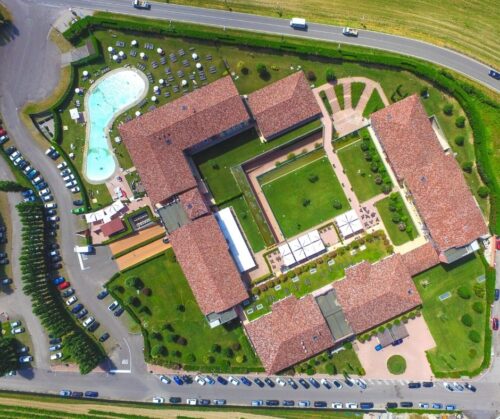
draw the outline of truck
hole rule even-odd
[[[346,36],[350,36],[357,37],[358,35],[358,31],[355,29],[348,27],[344,27],[342,31],[342,33]]]
[[[144,0],[134,0],[133,3],[133,7],[139,9],[145,9],[149,10],[151,8],[151,4],[148,2]]]
[[[290,20],[290,26],[295,29],[300,29],[304,30],[307,29],[307,24],[305,19],[295,17]]]

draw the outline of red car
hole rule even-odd
[[[500,236],[497,236],[496,239],[496,249],[500,251]]]
[[[498,317],[497,319],[496,317],[492,319],[492,329],[496,331],[498,330],[499,326],[499,322]]]
[[[58,285],[58,289],[61,290],[63,290],[69,287],[70,286],[70,282],[65,281]]]
[[[4,129],[0,128],[0,136],[6,135],[7,133]]]

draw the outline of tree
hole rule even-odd
[[[332,68],[328,68],[326,71],[325,78],[326,76],[326,81],[331,83],[335,82],[337,78],[336,77],[334,70]]]
[[[247,75],[249,72],[248,68],[245,63],[244,61],[239,61],[237,65],[237,70],[243,74],[243,75]]]
[[[262,79],[266,79],[269,78],[269,72],[265,64],[261,63],[259,63],[256,65],[256,69],[259,75]]]
[[[332,206],[336,209],[340,209],[342,208],[342,204],[339,200],[335,199],[332,204]]]
[[[473,164],[472,162],[468,161],[462,163],[462,170],[468,173],[470,173],[472,172]]]
[[[317,81],[316,80],[317,78],[315,72],[311,70],[308,70],[306,74],[306,78],[311,82]]]
[[[126,286],[130,288],[141,289],[143,286],[142,281],[137,277],[128,277],[125,281]]]
[[[148,296],[148,297],[152,295],[152,291],[151,288],[145,287],[142,289],[142,293],[146,296]]]
[[[221,351],[221,346],[218,344],[213,344],[211,348],[211,352],[216,353],[220,353]]]
[[[459,128],[464,128],[465,126],[465,121],[466,121],[464,116],[460,116],[456,118],[455,123],[456,127]]]
[[[223,355],[228,358],[232,358],[234,355],[234,353],[232,349],[228,347],[229,348],[225,348],[223,352]]]
[[[235,342],[231,344],[231,346],[232,350],[236,352],[240,350],[241,350],[241,344],[239,342]]]
[[[486,186],[480,186],[477,191],[479,196],[482,198],[486,198],[489,194],[489,188]]]
[[[18,356],[16,350],[16,340],[12,338],[4,338],[0,337],[0,377],[13,370],[17,370],[18,366]]]
[[[425,86],[420,89],[420,93],[421,97],[425,97],[424,98],[428,97],[429,91],[428,87],[426,86]]]
[[[5,192],[21,192],[26,189],[26,188],[22,186],[16,182],[8,180],[0,180],[0,191]]]
[[[246,356],[243,354],[238,354],[235,359],[236,363],[241,364],[243,364],[246,360]]]
[[[177,310],[180,312],[185,312],[185,306],[183,304],[179,304],[178,306],[177,304]]]
[[[478,301],[477,301],[473,303],[472,307],[475,312],[479,314],[482,314],[484,311],[484,307],[482,303]]]
[[[466,312],[461,318],[462,323],[466,326],[469,327],[471,327],[473,322],[472,318],[469,313],[468,315]]]
[[[444,105],[443,110],[444,114],[448,116],[451,116],[453,113],[453,105],[449,103],[448,103]]]
[[[166,356],[168,353],[167,349],[164,345],[160,344],[153,346],[151,350],[151,356],[155,358],[158,357],[162,356]]]
[[[469,288],[465,286],[462,286],[458,288],[457,292],[459,296],[463,299],[467,300],[471,298],[471,292]]]
[[[194,363],[196,360],[196,358],[194,354],[193,353],[189,353],[186,357],[186,362],[190,363]]]

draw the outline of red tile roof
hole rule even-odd
[[[197,188],[192,189],[179,195],[180,201],[186,213],[191,220],[193,220],[201,216],[209,213],[209,210],[201,194]]]
[[[170,240],[178,261],[187,279],[202,312],[206,315],[213,313],[219,313],[231,308],[248,298],[248,294],[233,260],[228,250],[228,246],[216,220],[212,214],[200,218],[172,232],[170,236]]]
[[[333,287],[336,292],[337,298],[353,331],[358,334],[373,328],[420,305],[421,299],[400,254],[395,254],[374,264],[365,261],[346,269],[346,275],[345,279],[334,282]]]
[[[438,250],[443,252],[450,248],[466,246],[481,236],[487,234],[488,230],[481,213],[465,181],[461,170],[453,157],[444,153],[418,96],[413,95],[371,115],[372,126],[380,142],[397,177],[405,182],[414,199],[417,208]]]
[[[407,253],[402,255],[404,265],[405,265],[409,273],[412,277],[440,263],[439,257],[437,251],[430,242],[429,242]]]
[[[247,333],[267,372],[272,374],[281,371],[286,368],[311,357],[333,346],[334,340],[326,322],[316,302],[312,296],[306,296],[298,301],[293,295],[272,305],[272,312],[244,325]]]
[[[115,218],[107,223],[103,224],[100,229],[103,235],[107,236],[108,237],[118,233],[124,230],[125,229],[125,225],[124,224],[120,218]]]
[[[302,71],[293,74],[252,93],[248,97],[248,103],[262,135],[268,139],[296,125],[307,121],[321,114],[321,110],[308,83]]]
[[[184,153],[222,133],[248,121],[249,116],[245,107],[231,78],[228,76],[173,101],[120,126],[119,131],[137,169],[146,190],[153,203],[161,202],[179,193],[195,187],[196,183]]]

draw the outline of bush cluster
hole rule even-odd
[[[369,136],[364,136],[361,142],[360,149],[363,154],[365,160],[370,163],[370,171],[374,174],[373,181],[378,185],[380,185],[380,190],[385,194],[389,193],[392,189],[392,182],[378,153]]]

